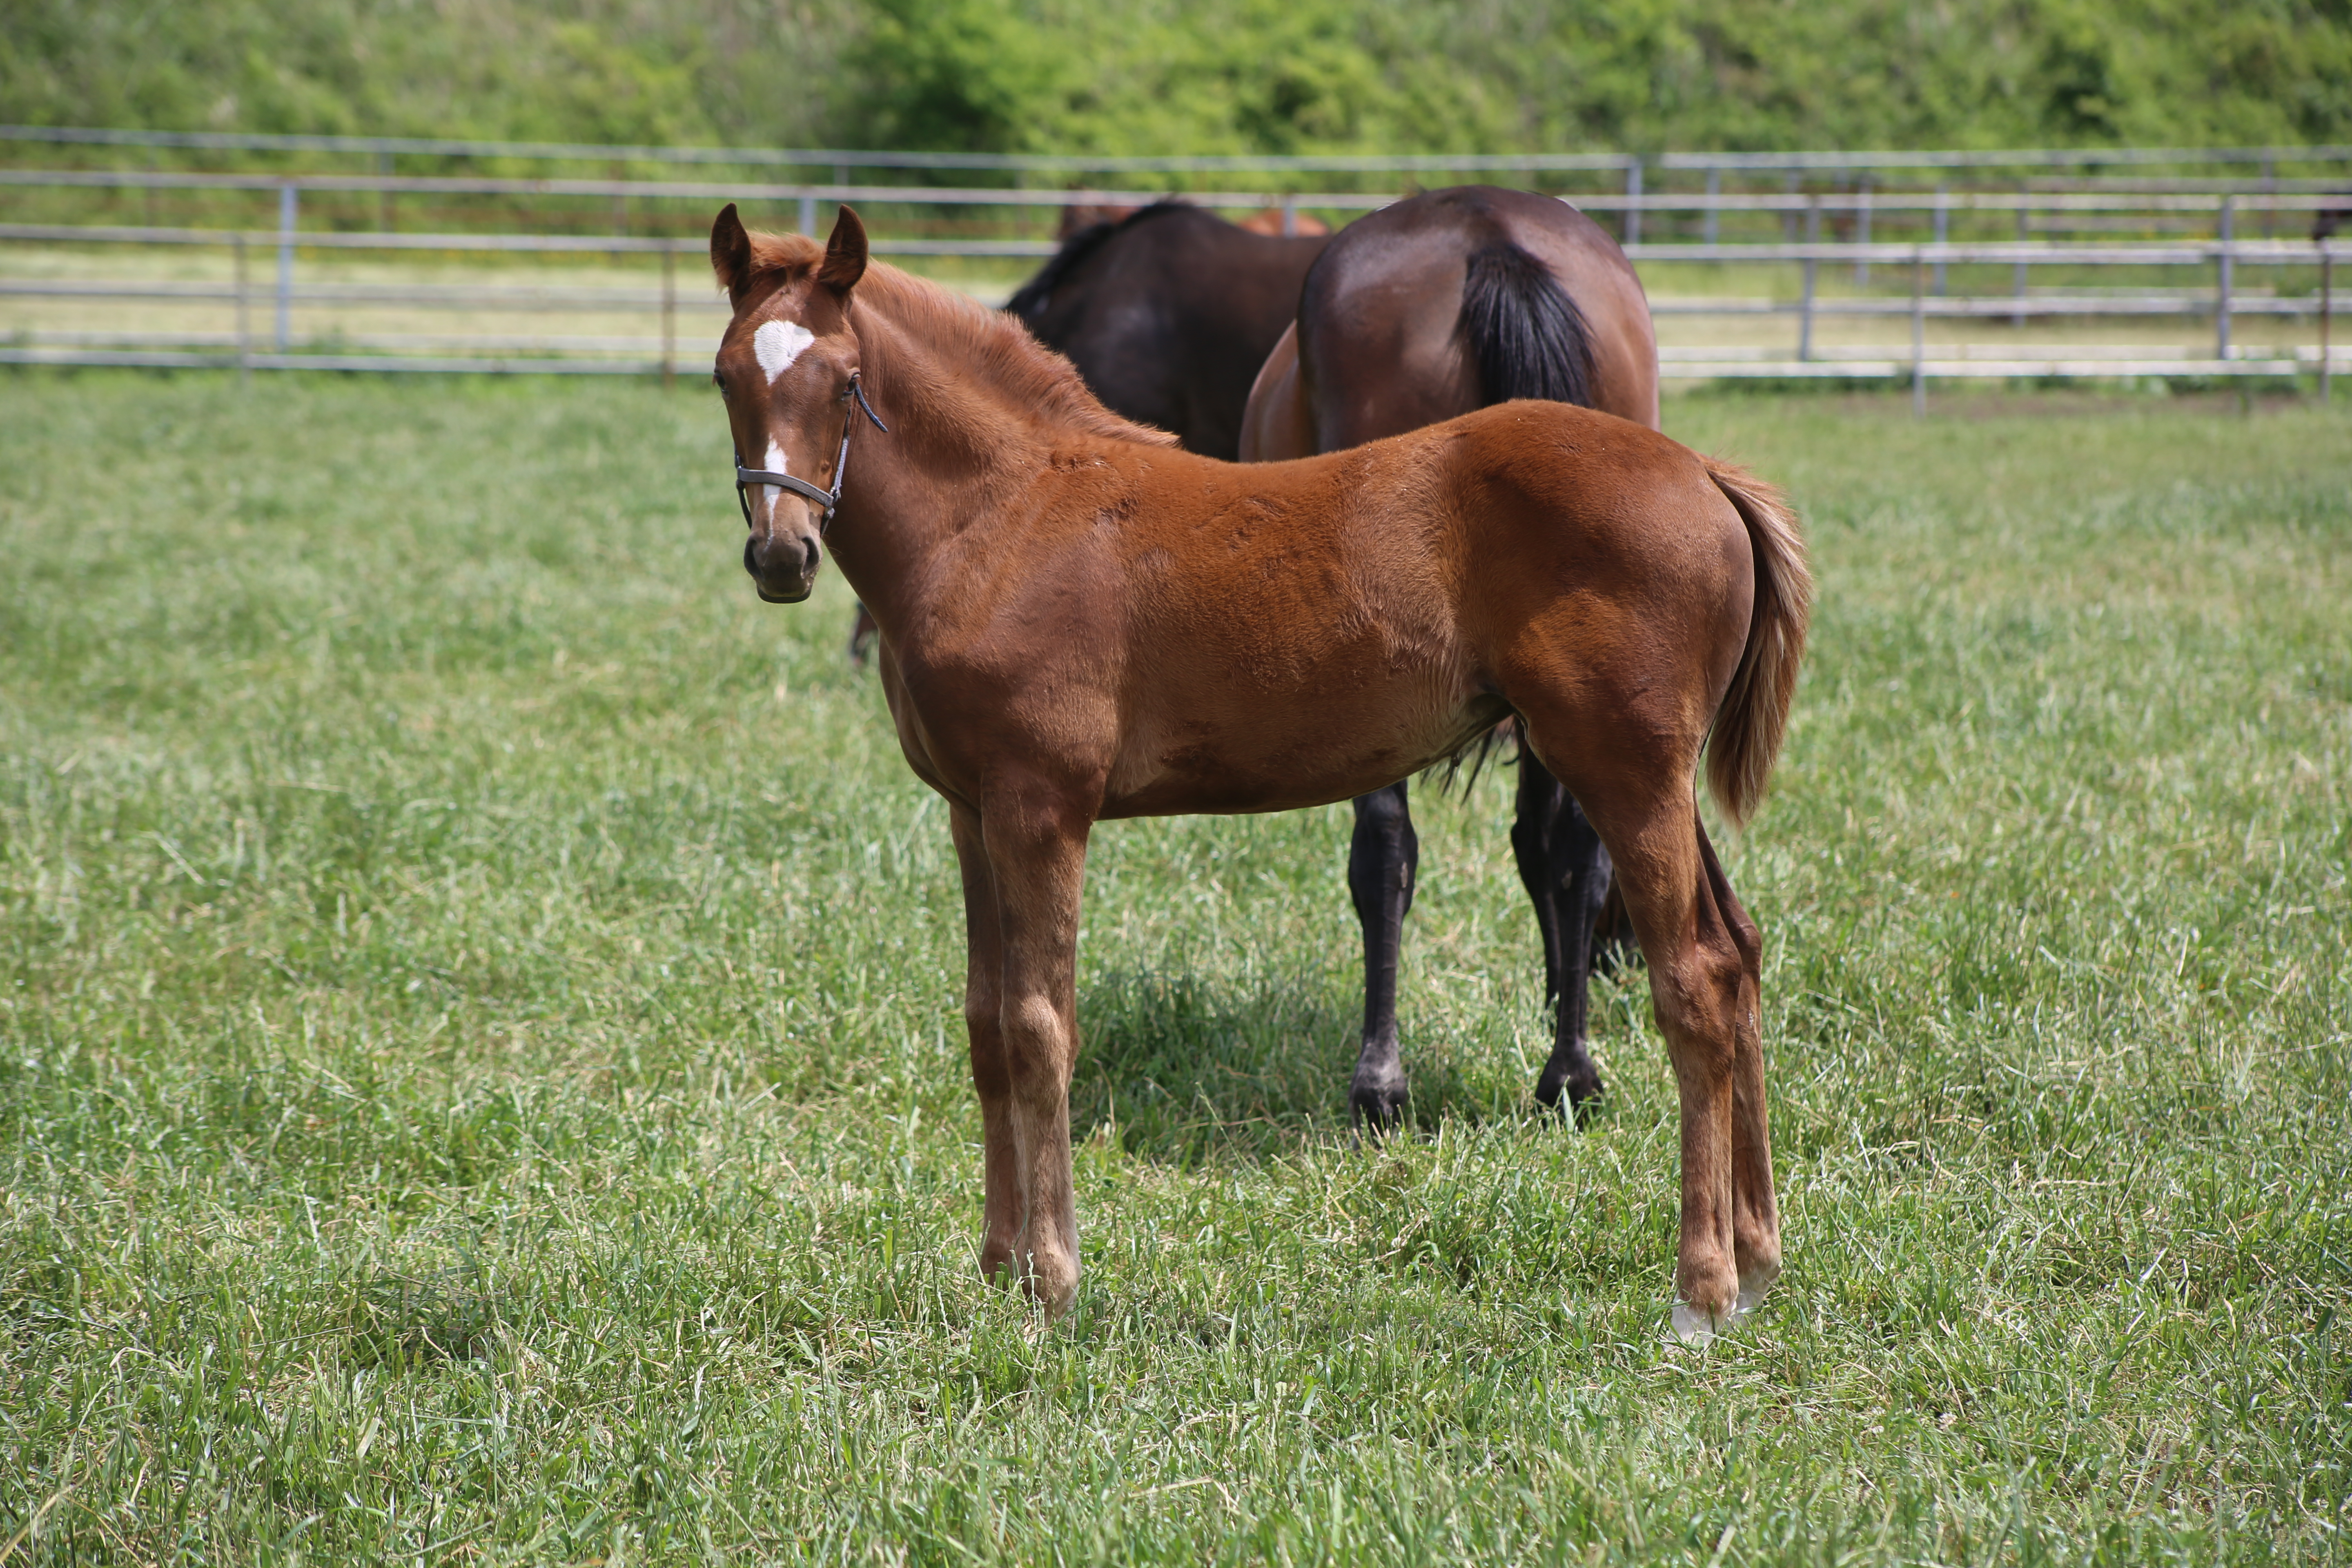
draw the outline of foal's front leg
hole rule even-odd
[[[992,1278],[1012,1263],[1024,1215],[1012,1121],[1011,1083],[1001,1029],[1003,945],[996,889],[985,850],[980,815],[968,806],[950,804],[950,829],[961,875],[967,926],[968,970],[964,1008],[972,1077],[982,1110],[983,1132],[984,1226],[980,1267],[984,1277]]]
[[[1012,1266],[1050,1318],[1059,1318],[1072,1304],[1080,1275],[1075,1209],[1068,1093],[1078,1045],[1075,1009],[1075,958],[1089,814],[1051,795],[1018,793],[988,801],[982,813],[982,841],[996,896],[1001,947],[996,1019],[1006,1080],[1013,1172],[1023,1221],[1012,1250]]]

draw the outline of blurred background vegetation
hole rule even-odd
[[[0,121],[132,127],[702,144],[840,146],[1120,154],[2252,144],[2352,142],[2352,0],[0,0]]]

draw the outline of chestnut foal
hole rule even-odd
[[[869,259],[862,224],[845,207],[828,241],[748,233],[730,205],[713,225],[711,260],[735,311],[716,355],[751,525],[743,560],[764,600],[803,600],[827,548],[879,624],[884,690],[909,766],[946,799],[962,876],[970,961],[964,1008],[984,1131],[984,1272],[1011,1271],[1053,1317],[1068,1310],[1080,1279],[1067,1093],[1076,1056],[1075,958],[1087,836],[1104,817],[1283,810],[1353,798],[1446,757],[1514,712],[1534,753],[1576,795],[1614,858],[1680,1089],[1682,1140],[1678,1329],[1718,1328],[1778,1274],[1780,1257],[1759,1029],[1759,939],[1706,840],[1692,788],[1704,747],[1711,788],[1735,821],[1758,802],[1780,745],[1805,635],[1811,584],[1795,521],[1768,488],[1636,424],[1566,405],[1518,401],[1320,458],[1241,467],[1192,455],[1103,409],[1065,361],[1036,345],[1014,321]]]

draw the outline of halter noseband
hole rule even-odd
[[[740,451],[735,456],[735,472],[739,503],[748,528],[753,527],[747,489],[751,485],[772,485],[786,489],[824,507],[818,529],[821,536],[829,525],[839,504],[854,416],[845,413],[844,428],[836,456],[835,477],[830,491],[797,477],[780,471],[747,468],[741,465]],[[889,427],[879,419],[864,394],[858,374],[853,371],[848,388],[857,406],[880,432],[889,434]]]

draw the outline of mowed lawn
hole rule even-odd
[[[977,1279],[979,1130],[962,1058],[961,915],[943,812],[898,760],[876,684],[843,658],[850,595],[834,575],[807,606],[761,606],[743,576],[721,415],[707,387],[99,374],[0,379],[0,1561],[46,1563],[994,1561],[1247,1563],[2315,1562],[2352,1558],[2352,416],[2144,398],[1893,399],[1689,397],[1669,402],[1669,431],[1787,483],[1807,518],[1822,585],[1811,656],[1773,799],[1726,858],[1767,939],[1764,1016],[1790,1269],[1756,1320],[1704,1350],[1667,1341],[1677,1163],[1673,1086],[1639,975],[1600,991],[1606,1110],[1577,1132],[1531,1106],[1549,1037],[1533,931],[1507,847],[1507,774],[1418,799],[1424,865],[1402,988],[1414,1131],[1368,1147],[1345,1124],[1360,978],[1343,869],[1349,810],[1105,826],[1095,837],[1081,962],[1077,1158],[1087,1283],[1057,1328]]]

